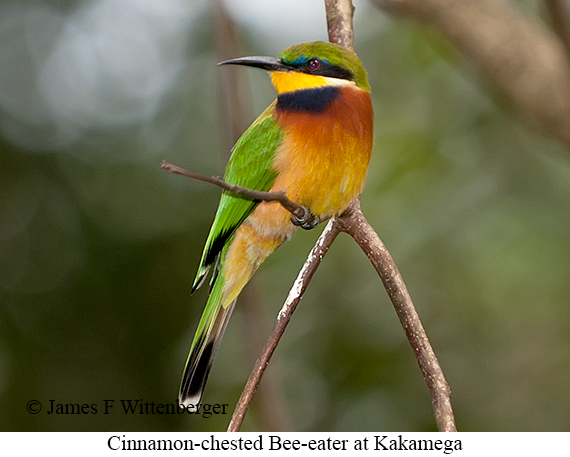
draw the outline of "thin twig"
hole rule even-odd
[[[232,432],[239,431],[246,413],[256,391],[262,376],[277,345],[281,338],[290,319],[305,291],[314,273],[320,264],[322,259],[326,253],[339,232],[338,226],[332,221],[330,221],[312,249],[291,290],[281,310],[262,351],[256,362],[242,393],[235,409],[227,431]]]
[[[161,168],[173,174],[177,174],[212,184],[213,184],[229,192],[255,200],[269,202],[275,201],[279,203],[294,216],[302,220],[306,219],[308,214],[307,208],[299,205],[292,201],[286,196],[286,192],[282,189],[274,192],[267,192],[254,190],[243,187],[230,184],[219,177],[209,177],[175,165],[163,160],[161,163]]]
[[[456,431],[453,412],[450,399],[451,392],[435,354],[432,348],[403,279],[392,257],[361,211],[359,199],[355,199],[345,213],[335,220],[341,230],[353,237],[365,253],[378,273],[393,304],[421,370],[430,393],[437,426],[440,431]]]

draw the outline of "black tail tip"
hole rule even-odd
[[[202,395],[201,394],[187,395],[189,394],[184,395],[181,393],[179,397],[179,403],[180,405],[185,407],[186,408],[190,407],[197,408],[200,403],[201,403],[201,399]]]

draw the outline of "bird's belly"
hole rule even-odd
[[[353,199],[359,195],[363,187],[370,156],[371,144],[365,142],[338,126],[336,131],[320,132],[308,138],[293,133],[286,136],[282,145],[276,156],[275,164],[278,174],[273,190],[285,189],[288,198],[300,205],[306,205],[314,215],[319,216],[324,220],[344,211]]]

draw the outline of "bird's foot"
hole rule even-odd
[[[301,206],[291,217],[291,221],[294,225],[299,226],[305,230],[309,230],[315,228],[321,221],[319,217],[314,215],[310,212],[309,208],[305,206]]]

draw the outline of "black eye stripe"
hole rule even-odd
[[[349,70],[336,65],[332,65],[315,57],[306,60],[299,58],[292,61],[281,59],[282,64],[296,71],[316,75],[330,77],[352,81],[354,80],[354,74]],[[316,67],[311,67],[316,63]]]

